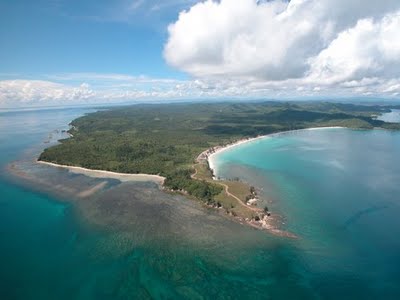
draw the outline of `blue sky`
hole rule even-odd
[[[86,103],[111,103],[137,101],[157,101],[181,99],[245,99],[258,98],[279,99],[353,97],[379,97],[398,100],[400,92],[400,0],[290,0],[172,0],[168,1],[152,0],[37,0],[2,0],[0,4],[0,107],[71,105]]]
[[[24,0],[7,0],[1,2],[0,36],[2,43],[0,50],[1,73],[29,76],[39,76],[43,74],[88,72],[101,73],[116,73],[136,75],[144,74],[154,77],[164,77],[168,76],[183,77],[183,73],[177,71],[168,66],[161,55],[163,50],[164,43],[167,38],[167,25],[175,19],[180,9],[185,8],[184,1],[161,9],[164,11],[154,11],[143,13],[144,10],[149,10],[155,5],[157,1],[147,1],[146,7],[134,6],[135,1],[51,0],[28,1]]]

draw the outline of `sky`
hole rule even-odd
[[[187,99],[251,99],[358,98],[375,97],[393,99],[400,99],[400,0],[208,0],[203,1],[189,0],[0,0],[0,107],[25,107],[142,101],[167,101]]]

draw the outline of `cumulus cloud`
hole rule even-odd
[[[67,103],[81,102],[96,95],[90,88],[88,84],[84,83],[78,86],[73,87],[47,81],[37,80],[5,80],[0,82],[0,105],[4,107],[10,106],[50,105],[57,104],[61,101]]]
[[[381,19],[377,20],[371,18],[359,20],[356,25],[338,34],[337,38],[332,41],[327,48],[323,49],[317,56],[310,59],[310,70],[309,75],[311,79],[316,81],[321,80],[331,83],[349,80],[361,80],[364,78],[392,78],[400,75],[400,12],[387,15]]]
[[[198,79],[179,81],[168,79],[142,78],[117,81],[114,76],[107,86],[103,80],[100,85],[93,86],[86,83],[78,84],[70,83],[63,83],[41,80],[8,80],[0,81],[0,108],[86,104],[105,103],[115,103],[137,101],[143,102],[154,101],[160,102],[181,99],[219,99],[224,98],[235,99],[258,99],[262,98],[279,99],[292,99],[298,97],[323,96],[336,96],[363,95],[370,96],[395,96],[400,95],[400,80],[396,79],[367,78],[360,80],[345,81],[335,86],[328,87],[324,85],[307,84],[298,80],[274,81],[266,81],[250,79],[246,80],[238,79]],[[75,74],[67,77],[76,78]],[[97,75],[102,78],[107,76]]]
[[[217,87],[205,82],[194,80],[183,81],[181,80],[152,78],[144,76],[137,77],[121,74],[74,73],[76,74],[62,74],[47,76],[53,78],[53,81],[45,80],[6,80],[0,81],[0,107],[17,107],[40,106],[66,105],[100,103],[113,103],[126,102],[138,100],[145,101],[162,101],[174,99],[186,99],[206,96],[207,97],[220,97],[230,90],[228,86],[220,85]],[[77,80],[85,79],[84,83],[76,83]],[[87,82],[94,83],[90,86]]]
[[[156,14],[171,10],[189,8],[180,13],[175,22],[168,26],[168,35],[163,54],[168,64],[191,75],[192,79],[155,78],[122,74],[75,73],[42,75],[39,80],[28,80],[21,76],[10,74],[1,77],[18,79],[0,81],[0,107],[59,105],[63,104],[119,102],[137,100],[141,101],[200,98],[287,98],[325,96],[353,96],[400,97],[400,0],[205,0],[181,0],[165,1],[119,0],[117,18],[142,20],[135,15]]]
[[[377,83],[382,79],[389,79],[397,82],[392,86],[395,91],[400,75],[400,1],[396,0],[294,0],[288,1],[226,0],[216,1],[208,0],[192,6],[189,10],[181,12],[176,22],[168,27],[169,36],[164,48],[164,57],[169,64],[198,78],[229,78],[233,80],[262,81],[264,85],[275,86],[277,81],[281,87],[300,85],[305,89],[321,89],[321,85],[334,85],[334,89],[339,87],[346,82],[361,83],[369,78],[377,78],[375,92],[380,91],[381,85]],[[371,85],[362,89],[371,90]]]
[[[182,0],[164,1],[120,0],[119,4],[127,14],[123,17],[130,19],[133,15],[145,12],[158,13],[172,7],[182,9],[187,7],[168,28],[168,38],[164,47],[164,56],[168,64],[191,75],[192,79],[155,78],[122,74],[75,73],[42,75],[39,80],[22,80],[23,76],[8,75],[3,77],[20,79],[0,81],[0,107],[117,102],[137,100],[142,101],[201,98],[287,98],[325,96],[353,96],[400,97],[400,0],[213,0]]]
[[[146,102],[151,101],[169,101],[177,99],[224,98],[232,98],[273,97],[277,96],[274,86],[267,86],[263,83],[251,82],[239,80],[208,80],[204,79],[180,80],[152,78],[141,76],[137,77],[115,74],[85,74],[79,73],[48,76],[62,82],[43,80],[6,80],[0,81],[0,107],[18,107],[64,105],[100,103],[114,103],[136,101]],[[279,95],[289,95],[290,89],[286,89],[288,93],[279,92]],[[79,79],[85,79],[85,83],[75,83]],[[92,82],[90,86],[87,82]]]

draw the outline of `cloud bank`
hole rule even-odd
[[[371,92],[379,92],[383,90],[382,81],[393,83],[385,89],[397,92],[400,74],[400,1],[396,0],[300,0],[282,1],[230,0],[213,1],[209,0],[192,6],[189,10],[181,12],[177,21],[168,27],[169,37],[164,49],[164,57],[169,64],[197,78],[244,80],[251,82],[262,82],[266,85],[298,87],[308,89],[312,86],[317,89],[329,87],[333,89],[359,85],[361,90],[367,85],[375,84],[376,88]]]
[[[78,73],[43,75],[35,80],[16,75],[11,81],[9,76],[2,75],[8,80],[0,80],[0,107],[39,106],[90,103],[123,102],[135,100],[148,101],[156,100],[206,98],[258,98],[337,97],[360,96],[400,98],[400,0],[288,0],[208,0],[200,2],[193,0],[175,0],[169,4],[189,8],[181,12],[174,23],[170,24],[163,54],[168,64],[188,74],[192,78],[184,80],[115,74]],[[160,10],[163,1],[123,1],[130,6],[130,11],[136,12]]]
[[[40,106],[52,105],[62,103],[71,103],[82,102],[93,97],[95,93],[91,90],[87,84],[83,83],[78,86],[68,86],[61,84],[48,81],[36,80],[4,80],[0,82],[0,107],[31,106],[31,105]]]
[[[195,79],[191,80],[180,80],[160,78],[153,78],[142,76],[137,77],[124,74],[71,73],[45,76],[43,80],[17,79],[11,80],[0,80],[0,108],[38,106],[67,105],[103,103],[115,103],[133,101],[157,101],[181,99],[240,97],[246,98],[257,97],[265,97],[267,90],[263,87],[258,87],[247,82],[231,81],[219,81]]]

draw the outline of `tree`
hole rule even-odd
[[[251,186],[250,189],[250,193],[252,194],[256,194],[256,190],[254,186]]]

